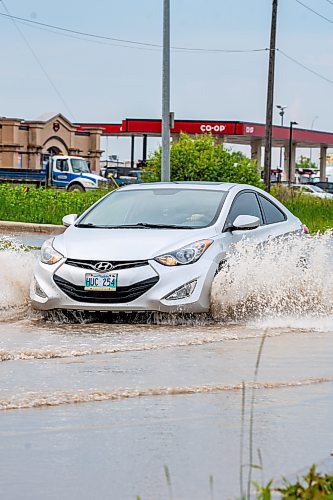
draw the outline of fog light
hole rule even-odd
[[[165,300],[178,300],[186,298],[190,296],[193,292],[196,286],[198,280],[194,280],[190,282],[183,285],[172,292],[165,297]]]
[[[47,296],[43,290],[40,286],[38,282],[35,279],[35,291],[36,295],[37,295],[43,298],[47,298]]]

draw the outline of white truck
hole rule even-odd
[[[15,168],[0,168],[0,182],[10,182],[27,184],[35,184],[41,186],[46,186],[65,189],[69,191],[85,191],[108,186],[111,182],[98,174],[91,173],[87,162],[83,157],[75,156],[55,155],[49,159],[43,168],[38,170]]]

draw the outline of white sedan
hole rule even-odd
[[[82,215],[68,215],[63,218],[63,224],[68,227],[64,233],[46,241],[42,247],[40,257],[36,264],[30,293],[32,304],[35,308],[43,310],[62,309],[68,310],[115,311],[208,312],[210,305],[210,292],[214,277],[238,241],[244,238],[260,243],[272,237],[279,237],[286,234],[302,232],[302,223],[278,201],[261,189],[247,185],[227,183],[172,182],[130,185],[110,193],[97,202]]]
[[[302,194],[307,194],[311,195],[315,197],[330,199],[333,199],[333,194],[331,194],[327,192],[318,186],[314,185],[307,184],[303,185],[301,184],[297,184],[290,187],[292,188],[292,189]]]

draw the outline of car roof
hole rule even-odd
[[[210,189],[220,191],[227,191],[238,184],[233,183],[221,182],[190,181],[176,181],[174,182],[159,182],[129,185],[121,188],[123,190],[144,189],[155,188],[153,189],[173,188],[194,189],[192,188],[204,190]]]

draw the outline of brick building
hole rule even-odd
[[[61,114],[57,114],[44,121],[40,120],[32,121],[13,118],[0,117],[0,168],[25,168],[38,169],[49,156],[54,154],[77,155],[84,157],[89,163],[92,171],[99,171],[99,164],[102,151],[100,149],[100,137],[103,130],[97,127],[91,128],[87,128],[83,131],[79,131],[78,127]]]

